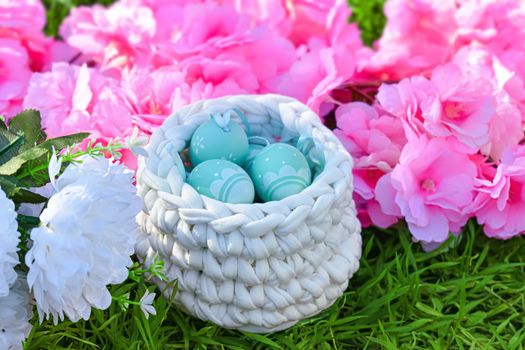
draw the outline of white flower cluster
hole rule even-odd
[[[18,225],[16,219],[17,215],[15,211],[14,203],[8,199],[2,189],[0,187],[0,273],[0,297],[8,296],[10,285],[14,283],[17,277],[14,267],[19,264],[18,255],[17,255],[19,239]]]
[[[16,220],[17,216],[14,203],[8,199],[5,193],[0,188],[0,349],[7,349],[11,350],[22,349],[22,342],[29,333],[31,328],[29,321],[32,316],[30,303],[30,299],[27,286],[23,280],[19,278],[14,267],[20,263],[17,255],[19,240],[18,224]]]
[[[24,278],[20,277],[11,287],[9,294],[0,298],[0,349],[17,350],[22,348],[22,343],[30,332],[31,328],[29,321],[32,317],[32,306],[30,303],[30,297],[28,288]]]
[[[109,307],[112,298],[106,286],[123,282],[128,276],[128,268],[132,263],[131,256],[134,252],[137,231],[136,216],[142,207],[142,200],[137,196],[133,181],[133,173],[121,165],[112,163],[109,159],[84,157],[81,163],[70,165],[58,179],[53,182],[56,192],[50,199],[46,208],[40,216],[42,226],[34,229],[31,233],[32,247],[26,255],[25,261],[29,269],[27,280],[35,298],[40,319],[52,316],[55,323],[67,316],[72,321],[89,318],[92,307],[102,309]],[[53,180],[56,174],[50,173]]]
[[[42,205],[22,205],[19,209],[19,214],[40,216],[41,225],[31,230],[31,241],[26,245],[30,248],[24,258],[29,271],[27,276],[20,276],[14,269],[19,263],[18,253],[20,237],[14,204],[0,188],[0,350],[11,350],[22,349],[23,341],[31,330],[30,320],[33,314],[33,297],[41,320],[52,317],[55,323],[67,317],[74,322],[89,318],[92,308],[105,309],[111,304],[112,298],[107,285],[120,283],[127,279],[136,241],[138,226],[135,219],[142,207],[142,200],[136,194],[132,171],[103,157],[98,158],[84,157],[77,163],[68,166],[62,175],[56,179],[62,164],[54,155],[49,165],[51,183],[44,187],[32,190],[50,199],[42,213]],[[140,306],[145,315],[156,314],[152,304],[155,294],[146,293],[140,302]]]

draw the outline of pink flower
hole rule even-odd
[[[378,181],[383,175],[390,172],[398,162],[401,151],[406,141],[400,119],[387,115],[379,116],[375,108],[360,102],[353,102],[339,107],[336,111],[337,128],[334,132],[343,143],[354,159],[354,198],[357,204],[359,217],[365,227],[373,224],[382,227],[388,227],[397,221],[398,217],[393,215],[388,215],[383,212],[376,200],[374,191]]]
[[[0,38],[0,115],[12,116],[21,111],[22,103],[24,96],[26,92],[31,72],[29,68],[29,60],[27,52],[23,46],[18,41],[11,39],[4,39]]]
[[[347,43],[341,46],[336,45],[332,46],[320,39],[312,38],[308,45],[301,46],[297,51],[298,57],[296,61],[291,66],[287,72],[276,76],[269,80],[266,87],[268,92],[274,92],[291,96],[307,104],[315,112],[320,113],[320,107],[322,103],[328,101],[330,92],[352,77],[355,71],[358,52],[362,45],[361,41],[358,38],[353,44]]]
[[[347,77],[342,76],[338,71],[334,57],[334,53],[332,49],[326,47],[318,41],[319,47],[308,48],[304,47],[305,50],[299,53],[300,56],[287,72],[277,75],[268,81],[266,88],[268,92],[274,92],[293,97],[309,105],[309,107],[318,113],[320,104],[325,100],[330,92],[345,81]],[[349,59],[345,68],[353,69],[353,61]]]
[[[286,73],[297,58],[295,49],[291,42],[267,25],[263,24],[252,23],[249,16],[237,13],[232,5],[220,5],[212,3],[192,4],[186,6],[180,23],[175,23],[168,41],[157,42],[157,49],[156,66],[172,65],[174,60],[178,61],[181,69],[185,69],[189,66],[194,66],[197,61],[204,71],[228,71],[232,78],[238,82],[244,80],[240,84],[245,90],[263,92],[267,81],[280,74]],[[255,80],[249,84],[247,80]],[[204,67],[210,64],[210,68]],[[247,77],[241,79],[243,75]]]
[[[132,108],[134,124],[144,133],[151,133],[174,111],[186,104],[200,100],[205,99],[237,94],[256,93],[259,88],[259,83],[253,71],[238,61],[216,60],[198,56],[182,61],[180,65],[164,66],[155,70],[134,70],[122,80],[123,89]]]
[[[101,64],[102,70],[117,69],[125,69],[134,65],[145,66],[149,63],[153,52],[151,41],[155,32],[155,22],[152,11],[148,7],[125,5],[117,2],[108,9],[98,5],[90,7],[81,7],[72,9],[71,13],[63,23],[60,29],[60,34],[68,44],[82,52],[88,59],[92,59]]]
[[[236,12],[249,15],[253,23],[268,25],[293,42],[296,47],[307,45],[312,38],[321,39],[326,42],[343,44],[347,42],[359,42],[359,32],[355,24],[349,24],[350,8],[344,0],[224,0],[218,0],[222,4],[227,4],[234,7]]]
[[[395,86],[389,85],[382,86],[378,94],[378,99],[382,107],[387,111],[399,117],[403,120],[409,138],[416,137],[424,133],[434,136],[455,138],[475,151],[489,142],[489,124],[496,111],[491,81],[478,76],[463,74],[459,67],[453,64],[446,64],[435,69],[430,80],[418,76],[410,79],[405,79]]]
[[[490,122],[488,136],[489,142],[483,146],[481,150],[483,154],[490,155],[493,160],[499,160],[503,154],[505,150],[519,144],[524,137],[524,134],[522,126],[522,116],[520,112],[512,103],[499,101],[497,106],[496,113]]]
[[[355,166],[358,168],[375,167],[389,173],[398,162],[401,151],[403,147],[407,142],[403,131],[401,121],[397,118],[387,115],[379,115],[377,110],[373,107],[361,102],[353,102],[340,106],[336,111],[337,128],[334,132],[344,144],[346,148],[355,160]]]
[[[53,40],[44,37],[43,30],[46,20],[45,9],[39,0],[0,0],[0,38],[11,39],[18,41],[27,51],[29,59],[29,64],[32,70],[40,71],[48,62],[47,51]]]
[[[79,132],[91,132],[91,138],[104,142],[117,138],[123,138],[132,133],[132,118],[130,108],[121,90],[118,82],[84,66],[81,67],[58,63],[53,65],[51,72],[33,74],[24,103],[24,108],[35,108],[41,112],[43,128],[50,137],[56,137]]]
[[[204,3],[189,4],[183,8],[178,9],[183,11],[179,19],[181,23],[172,21],[168,22],[172,27],[169,38],[163,38],[162,44],[170,42],[171,47],[163,48],[180,56],[199,53],[207,55],[209,54],[214,55],[229,47],[246,44],[260,39],[266,30],[265,28],[258,26],[253,26],[250,17],[236,12],[234,6],[220,5],[212,2]]]
[[[414,77],[401,80],[398,84],[384,84],[380,86],[378,93],[376,97],[380,108],[402,120],[406,135],[409,140],[414,139],[418,139],[420,135],[425,134],[425,118],[421,107],[424,101],[436,95],[435,89],[429,80],[419,76]]]
[[[155,70],[135,70],[123,79],[122,83],[127,99],[131,105],[133,116],[133,122],[143,133],[150,134],[163,123],[163,122],[172,112],[185,105],[202,99],[211,98],[234,94],[253,93],[258,85],[255,77],[244,67],[235,62],[223,62],[206,59],[200,62],[196,56],[195,62],[186,62],[185,70],[181,70],[179,66],[165,66]],[[243,87],[243,82],[248,85]]]
[[[127,99],[130,103],[132,107],[133,117],[134,124],[142,131],[151,134],[171,113],[189,102],[190,88],[185,82],[184,74],[180,71],[178,67],[166,66],[156,70],[152,71],[144,69],[136,69],[133,71],[122,80],[122,87]]]
[[[426,244],[443,242],[447,239],[450,231],[457,233],[469,218],[464,209],[472,202],[474,195],[474,178],[477,172],[476,167],[467,154],[463,153],[452,139],[435,138],[431,139],[424,135],[418,139],[409,141],[401,153],[400,161],[393,171],[379,180],[376,189],[376,198],[385,214],[397,216],[404,216],[414,240],[422,242]]]
[[[344,45],[348,43],[353,43],[360,42],[359,36],[359,32],[356,25],[348,23],[351,13],[350,8],[345,0],[295,0],[287,3],[288,17],[292,21],[291,31],[287,36],[298,46],[304,44],[308,44],[311,38],[321,38],[334,45]]]
[[[525,104],[520,101],[525,101],[525,92],[522,80],[517,76],[515,71],[511,71],[504,66],[501,61],[486,49],[473,44],[464,47],[458,51],[454,58],[454,63],[461,67],[462,72],[467,72],[472,82],[479,81],[477,77],[482,77],[484,90],[491,89],[494,97],[495,107],[494,113],[490,120],[486,136],[489,140],[481,148],[482,153],[489,156],[494,160],[498,161],[505,150],[518,144],[524,138],[522,127]]]
[[[202,86],[200,98],[209,98],[223,96],[232,94],[253,93],[257,91],[260,87],[258,78],[255,72],[249,67],[237,60],[224,57],[221,59],[215,59],[196,56],[182,62],[181,67],[186,83],[190,86],[198,85]]]
[[[7,28],[16,32],[25,37],[30,37],[41,34],[46,23],[45,10],[42,4],[39,0],[0,0],[0,28],[4,29]]]
[[[488,131],[490,122],[495,113],[495,100],[492,94],[492,87],[490,81],[480,76],[471,76],[462,74],[461,70],[454,63],[436,67],[432,74],[431,82],[436,91],[436,95],[428,97],[422,104],[422,113],[424,120],[423,126],[431,135],[444,137],[453,136],[466,145],[474,149],[478,149],[489,141]]]
[[[475,214],[477,219],[480,224],[484,225],[484,231],[487,236],[502,239],[508,239],[517,235],[522,234],[525,230],[525,217],[523,214],[525,210],[525,146],[517,146],[507,151],[503,156],[501,164],[496,169],[487,167],[484,176],[476,180],[476,190],[478,193],[474,202],[470,208],[470,211]]]
[[[416,0],[412,1],[400,0],[390,0],[385,3],[385,13],[388,19],[386,27],[380,40],[376,44],[376,51],[370,59],[363,60],[360,65],[360,69],[367,75],[384,80],[398,80],[416,74],[428,72],[436,66],[447,61],[452,53],[451,47],[454,37],[456,26],[453,16],[455,9],[455,0],[436,1],[432,0]]]
[[[523,50],[521,43],[525,40],[525,27],[522,25],[525,20],[525,13],[523,5],[519,1],[507,0],[486,0],[482,1],[474,0],[463,0],[454,15],[456,21],[458,25],[457,41],[456,45],[465,45],[472,42],[481,43],[490,51],[498,56],[502,55],[509,50]]]

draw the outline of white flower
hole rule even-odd
[[[19,262],[17,253],[18,249],[19,239],[18,225],[16,219],[17,215],[15,211],[14,203],[8,199],[2,189],[0,187],[0,297],[6,296],[9,292],[10,285],[15,282],[17,275],[14,268]]]
[[[130,257],[134,252],[134,246],[138,229],[135,217],[142,208],[142,200],[137,196],[133,182],[133,173],[121,165],[115,164],[106,159],[83,157],[83,163],[70,165],[56,181],[56,193],[50,199],[47,207],[40,217],[43,226],[33,229],[30,236],[34,244],[26,256],[26,263],[29,268],[28,283],[34,294],[41,322],[45,317],[52,316],[55,323],[63,319],[65,315],[75,322],[81,319],[88,319],[91,313],[91,308],[106,309],[110,304],[112,299],[106,285],[122,283],[128,276],[128,267],[133,263]]]
[[[51,158],[49,163],[48,170],[51,185],[55,188],[56,188],[56,178],[59,173],[60,173],[62,165],[62,158],[58,159],[54,146]]]
[[[144,149],[148,142],[148,138],[144,135],[140,136],[139,133],[139,128],[135,126],[133,130],[132,135],[128,137],[125,141],[125,144],[127,148],[131,149],[131,150],[135,155],[139,155],[144,157],[148,157],[148,152]]]
[[[13,285],[8,295],[0,298],[0,349],[4,349],[13,350],[22,349],[22,343],[30,332],[32,326],[29,322],[32,317],[32,307],[30,303],[30,296],[26,282],[23,278],[19,278]]]
[[[153,302],[155,298],[156,294],[155,293],[151,293],[147,290],[140,301],[140,307],[146,318],[147,319],[149,319],[149,315],[157,315],[156,310],[154,306],[153,307]]]
[[[46,203],[39,203],[35,204],[27,203],[22,203],[18,209],[18,213],[24,215],[36,217],[40,216],[41,213]],[[32,192],[40,195],[46,198],[50,197],[56,192],[52,184],[50,183],[40,187],[33,187],[28,190]]]

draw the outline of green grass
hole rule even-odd
[[[69,14],[71,8],[76,6],[87,5],[95,4],[96,3],[104,5],[108,5],[114,2],[116,0],[42,0],[43,3],[47,10],[47,21],[45,31],[46,34],[50,36],[58,36],[59,27],[64,18]]]
[[[424,253],[418,245],[410,243],[410,237],[404,226],[384,232],[364,231],[364,250],[360,269],[351,281],[346,293],[328,310],[286,331],[268,335],[257,335],[227,330],[185,315],[173,305],[170,309],[166,300],[158,299],[156,307],[160,314],[147,321],[137,308],[123,313],[116,305],[106,312],[96,311],[90,321],[74,324],[66,322],[56,326],[46,323],[33,329],[27,349],[267,349],[522,349],[525,342],[525,283],[525,246],[521,237],[507,242],[487,239],[471,221],[460,239],[452,240],[444,247],[431,253]]]
[[[364,230],[363,255],[360,269],[353,278],[345,294],[328,310],[286,331],[268,335],[256,335],[227,330],[186,315],[163,299],[157,300],[156,305],[159,315],[146,320],[139,309],[133,308],[124,313],[116,304],[106,311],[95,311],[90,321],[77,323],[65,322],[55,326],[48,322],[34,327],[27,343],[28,349],[293,349],[523,349],[525,342],[525,244],[522,238],[505,241],[487,239],[474,223],[470,222],[459,239],[450,240],[444,247],[431,253],[424,253],[418,245],[410,242],[410,236],[403,224],[389,231]],[[380,35],[385,19],[380,12],[384,0],[349,0],[355,7],[352,20],[357,21],[363,32],[364,41],[369,44]],[[93,2],[78,0],[45,0],[49,8],[47,33],[55,34],[62,18],[66,15],[71,4]]]
[[[386,19],[383,13],[383,7],[386,0],[348,0],[348,2],[352,8],[351,22],[356,22],[361,30],[361,36],[363,41],[366,45],[371,46],[375,40],[381,36],[384,27],[386,23]]]

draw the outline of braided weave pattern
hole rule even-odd
[[[182,108],[169,118],[152,136],[147,149],[150,156],[139,159],[137,178],[138,191],[145,201],[145,209],[138,217],[142,232],[136,251],[147,263],[157,255],[165,261],[168,280],[178,280],[178,289],[174,299],[186,311],[204,320],[209,320],[224,327],[254,332],[268,332],[282,330],[329,307],[346,289],[349,279],[358,268],[361,251],[360,225],[352,198],[352,159],[338,140],[320,121],[315,113],[296,100],[278,95],[241,95],[201,101]],[[266,137],[308,135],[323,148],[327,162],[324,171],[302,192],[279,201],[249,204],[232,204],[220,202],[199,194],[181,178],[175,165],[174,154],[186,147],[195,129],[202,123],[209,120],[211,113],[223,113],[232,108],[238,108],[246,115],[252,134]],[[157,281],[168,298],[171,291],[164,283]]]

